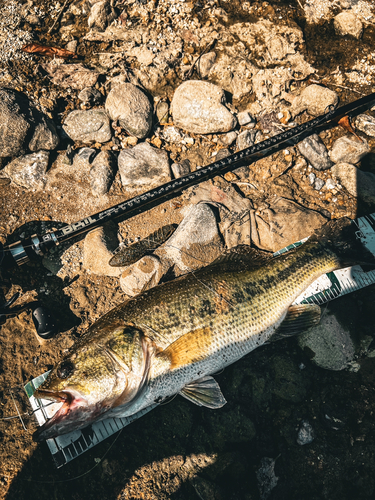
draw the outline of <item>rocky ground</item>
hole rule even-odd
[[[129,296],[212,261],[225,249],[244,243],[273,252],[308,235],[329,219],[375,212],[375,114],[370,111],[353,122],[358,137],[339,127],[305,139],[302,143],[195,188],[149,212],[117,225],[112,224],[63,245],[40,261],[2,272],[2,291],[7,300],[19,290],[18,305],[38,300],[52,311],[60,333],[46,342],[37,337],[29,310],[5,321],[0,330],[0,498],[246,499],[369,499],[374,497],[375,442],[374,285],[328,304],[314,344],[309,336],[281,341],[258,349],[216,377],[229,403],[218,412],[199,408],[179,397],[156,409],[58,471],[45,444],[36,445],[31,438],[36,426],[21,391],[27,381],[51,368],[96,319]],[[325,112],[329,106],[348,102],[375,91],[375,9],[369,0],[310,0],[257,2],[145,0],[31,1],[3,0],[0,11],[0,236],[3,243],[72,223]],[[169,240],[150,256],[133,247],[136,259],[114,268],[108,264],[116,248],[132,244],[155,232],[152,241],[160,239],[163,226],[181,224]],[[16,415],[15,401],[23,422]]]

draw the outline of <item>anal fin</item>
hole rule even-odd
[[[319,306],[314,304],[300,304],[298,305],[293,305],[289,307],[287,314],[283,322],[275,332],[270,339],[270,341],[274,341],[296,335],[320,323],[321,310]]]
[[[199,406],[204,406],[208,408],[215,409],[220,408],[226,404],[226,401],[217,382],[210,376],[207,376],[192,382],[184,387],[180,392],[180,395]]]

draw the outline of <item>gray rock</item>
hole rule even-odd
[[[341,370],[347,367],[349,363],[353,360],[355,352],[354,345],[349,331],[341,326],[334,315],[325,315],[318,326],[312,328],[298,337],[298,345],[312,355],[312,362],[318,366],[327,369],[337,371]]]
[[[112,277],[119,276],[124,272],[124,267],[111,267],[108,262],[112,258],[114,251],[118,246],[116,226],[114,223],[110,222],[103,226],[89,232],[86,236],[84,241],[83,256],[83,267],[91,273],[102,276],[108,276]]]
[[[68,135],[72,140],[87,143],[103,143],[108,142],[111,138],[111,131],[109,118],[103,109],[92,109],[90,110],[74,110],[66,117],[63,128]]]
[[[115,176],[115,161],[113,155],[110,151],[101,151],[95,158],[92,163],[92,167],[90,171],[90,181],[92,193],[94,196],[98,196],[106,194],[109,190]]]
[[[346,163],[337,163],[331,170],[332,174],[340,183],[352,196],[361,200],[366,203],[371,204],[375,203],[375,174],[369,172],[365,172],[350,164]]]
[[[324,186],[325,185],[325,181],[324,180],[320,178],[316,178],[314,184],[314,188],[316,191],[320,191]]]
[[[313,84],[305,88],[297,98],[293,101],[291,110],[293,115],[296,115],[306,110],[311,116],[318,116],[327,112],[330,106],[336,106],[339,99],[337,93],[325,87]]]
[[[332,190],[330,189],[335,189],[337,186],[334,180],[329,178],[329,180],[328,178],[325,184],[326,188]]]
[[[255,144],[256,137],[259,131],[255,130],[245,130],[238,135],[237,140],[237,146],[238,150],[242,150],[252,146]]]
[[[105,104],[105,109],[112,120],[118,120],[120,125],[130,134],[140,139],[145,138],[150,132],[152,125],[152,107],[150,102],[146,95],[137,87],[130,83],[123,83],[113,88],[108,95]]]
[[[118,158],[118,166],[122,183],[124,187],[131,186],[146,186],[150,189],[169,181],[170,175],[168,155],[166,151],[161,150],[152,147],[148,142],[138,144],[134,147],[121,151]]]
[[[359,114],[361,115],[358,115],[355,121],[355,125],[357,129],[363,132],[367,135],[373,137],[375,137],[375,118],[369,115],[363,114]]]
[[[329,157],[327,148],[316,133],[308,137],[307,137],[297,145],[299,151],[305,158],[315,169],[320,171],[328,169],[332,167],[332,162]]]
[[[349,35],[357,39],[361,38],[363,31],[363,27],[362,23],[354,13],[350,11],[344,11],[335,16],[334,21],[334,27],[337,34],[345,36],[345,35]]]
[[[197,81],[186,81],[176,89],[171,105],[171,112],[173,117],[173,121],[176,126],[193,133],[204,134],[227,132],[233,129],[237,125],[237,120],[225,105],[226,101],[224,90],[215,85],[207,82]]]
[[[205,78],[208,77],[209,73],[215,62],[216,58],[216,53],[214,52],[209,52],[207,53],[202,55],[199,60],[197,65],[198,73],[200,74],[201,78]]]
[[[309,444],[313,441],[315,437],[315,433],[313,428],[309,422],[305,420],[303,420],[300,427],[298,431],[297,441],[297,445],[298,444],[302,446],[308,444]]]
[[[247,111],[243,111],[243,112],[238,113],[237,118],[239,125],[243,126],[244,125],[249,125],[250,123],[254,123],[255,126],[256,121],[254,117]]]
[[[220,142],[225,145],[228,146],[235,142],[237,138],[237,133],[234,131],[232,131],[225,134],[222,134],[220,137]]]
[[[308,174],[310,184],[313,185],[315,181],[316,177],[315,173],[311,172],[310,171],[309,176]]]
[[[47,171],[49,158],[49,153],[45,151],[38,151],[40,152],[30,154],[17,158],[12,161],[4,168],[2,172],[9,176],[14,183],[29,189],[41,190],[45,187],[46,181],[45,175]]]
[[[157,285],[159,282],[163,274],[163,266],[159,258],[153,255],[145,256],[135,263],[126,268],[123,272],[120,278],[120,286],[124,293],[132,297],[140,293]]]
[[[223,243],[219,231],[215,215],[209,204],[204,203],[200,203],[197,205],[193,205],[187,215],[167,242],[157,249],[154,253],[162,258],[172,261],[180,270],[185,271],[194,270],[209,264],[219,256],[223,250]]]
[[[219,150],[215,158],[215,161],[218,161],[227,157],[230,155],[230,151],[228,149],[224,148]]]
[[[54,149],[57,145],[59,141],[53,122],[35,108],[24,94],[11,89],[0,89],[0,157],[11,157],[24,154],[27,150],[26,141],[29,137],[31,127],[34,131],[29,145],[32,151],[39,149]]]
[[[52,150],[56,148],[60,142],[55,125],[54,125],[53,121],[46,117],[42,116],[40,121],[36,124],[32,138],[29,144],[29,148],[31,151],[48,150]]]
[[[357,139],[353,139],[348,136],[344,136],[334,141],[332,149],[330,152],[330,156],[331,160],[335,163],[340,163],[342,162],[354,164],[358,163],[370,150],[368,143],[363,138],[363,142],[361,142]]]
[[[103,96],[100,91],[92,87],[88,87],[83,89],[83,90],[79,92],[78,97],[82,103],[86,106],[90,106],[100,104],[103,98]]]
[[[191,167],[190,162],[187,158],[179,163],[174,163],[171,165],[171,169],[175,178],[178,178],[188,174],[191,172]]]

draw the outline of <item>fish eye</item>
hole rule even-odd
[[[75,367],[73,363],[69,360],[65,361],[64,361],[57,370],[57,376],[62,379],[65,379],[70,376],[73,372]]]

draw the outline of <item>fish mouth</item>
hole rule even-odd
[[[63,403],[57,412],[38,429],[33,435],[33,440],[37,442],[56,437],[61,434],[65,434],[80,427],[87,425],[89,416],[87,402],[81,396],[70,391],[52,391],[41,389],[34,392],[34,397],[38,399],[46,399]]]

